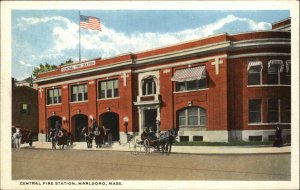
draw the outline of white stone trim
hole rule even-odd
[[[248,85],[246,86],[250,88],[257,87],[281,87],[279,86],[285,87],[289,87],[292,85],[278,84],[271,85],[265,84],[266,85],[263,84],[261,85]]]
[[[229,140],[234,141],[244,141],[249,142],[249,136],[262,136],[262,142],[267,142],[270,135],[275,135],[275,126],[274,129],[264,130],[237,130],[229,131]],[[284,140],[288,134],[289,136],[291,133],[291,129],[282,129],[282,136]]]
[[[107,98],[97,99],[97,101],[102,101],[109,100],[120,99],[120,96],[116,97],[110,98]]]
[[[113,64],[109,64],[104,66],[99,67],[95,67],[81,70],[77,70],[73,72],[67,73],[62,73],[58,75],[46,77],[46,78],[35,79],[34,82],[35,83],[47,81],[56,79],[64,77],[76,76],[79,75],[91,72],[100,71],[110,69],[116,67],[124,66],[128,65],[132,65],[134,63],[131,61],[126,61],[122,62],[118,62]]]
[[[42,88],[58,86],[62,85],[66,85],[77,82],[85,82],[89,80],[93,80],[101,78],[109,77],[123,74],[124,72],[129,73],[131,73],[131,70],[123,70],[125,71],[114,72],[106,74],[97,75],[89,77],[80,78],[76,79],[68,80],[61,82],[53,83],[44,85],[40,85],[38,86]]]
[[[203,142],[228,142],[228,131],[226,130],[201,130],[197,131],[191,130],[179,130],[177,139],[180,140],[180,136],[188,136],[190,142],[193,141],[193,136],[203,136]]]
[[[156,55],[148,57],[137,59],[136,60],[136,64],[143,64],[148,62],[159,61],[166,59],[183,56],[191,54],[204,52],[207,51],[218,50],[218,49],[230,47],[230,42],[226,41],[225,42],[221,42],[212,44],[210,44],[203,46],[198,46],[194,48],[191,48],[178,51],[171,52],[163,54]],[[175,46],[177,45],[172,45]]]
[[[195,59],[187,61],[165,65],[156,66],[151,68],[141,69],[134,70],[133,73],[138,73],[150,71],[163,69],[175,67],[188,65],[196,63],[206,62],[211,60],[215,60],[217,58],[227,58],[227,56],[228,55],[224,54],[223,55],[207,57],[205,58]]]
[[[193,90],[179,91],[175,91],[172,93],[176,94],[185,93],[193,92],[202,91],[206,91],[210,89],[211,88],[206,88],[202,89]]]
[[[143,96],[142,93],[142,80],[150,76],[153,76],[156,87],[156,94],[160,94],[160,90],[159,77],[159,70],[155,70],[157,71],[152,71],[141,73],[138,74],[138,85],[139,89],[138,93],[139,95],[137,96],[141,97]],[[153,96],[155,95],[154,93]]]
[[[291,123],[283,123],[277,122],[274,122],[270,123],[248,123],[248,126],[263,126],[268,125],[266,126],[271,125],[278,125],[276,124],[285,125],[291,125]]]
[[[233,55],[229,55],[228,58],[229,59],[241,58],[246,57],[255,57],[270,56],[291,56],[291,53],[286,53],[270,52],[265,52],[263,53],[249,53],[245,54]]]

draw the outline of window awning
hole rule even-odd
[[[268,67],[269,69],[271,65],[280,65],[280,72],[283,72],[284,66],[284,65],[282,60],[270,60],[268,63]]]
[[[263,67],[263,66],[261,61],[251,61],[248,63],[248,67],[247,70],[248,72],[250,68],[256,66],[261,66],[261,70]]]
[[[174,75],[171,80],[173,81],[180,82],[189,81],[198,80],[206,78],[206,71],[205,66],[202,66],[198,67],[190,68],[178,70],[175,71]]]

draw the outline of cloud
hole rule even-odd
[[[28,63],[23,62],[25,61],[20,60],[19,63],[24,66],[29,67],[33,66],[32,65]]]
[[[212,23],[195,28],[179,31],[166,33],[150,32],[137,32],[130,34],[126,34],[122,32],[109,28],[102,24],[102,31],[98,31],[81,29],[81,48],[82,56],[86,59],[90,59],[101,56],[103,58],[111,57],[120,54],[131,52],[136,52],[148,50],[191,40],[197,39],[222,32],[227,26],[236,24],[237,21],[241,22],[247,26],[250,30],[262,30],[271,29],[271,24],[264,22],[257,22],[248,18],[240,18],[231,14]],[[36,25],[42,23],[60,23],[58,24],[53,24],[51,29],[51,34],[54,46],[50,47],[47,51],[41,53],[35,57],[42,59],[67,59],[74,56],[77,57],[76,53],[78,50],[79,40],[78,27],[78,23],[73,22],[66,18],[61,16],[57,16],[53,17],[33,17],[27,18],[23,17],[19,20],[19,24],[28,26],[31,25]],[[236,28],[240,28],[240,30],[246,30],[242,27],[232,27],[236,30]],[[244,31],[232,31],[235,32],[246,32]],[[73,54],[67,54],[66,52],[70,53],[72,51]]]

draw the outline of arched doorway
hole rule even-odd
[[[74,140],[77,142],[85,141],[84,140],[84,139],[81,133],[83,128],[88,126],[88,116],[81,114],[77,114],[72,117],[72,132],[74,136]]]
[[[62,118],[58,116],[52,116],[48,118],[48,123],[47,134],[49,134],[51,129],[54,129],[55,127],[56,122],[57,122],[61,125],[59,126],[62,126]]]
[[[107,112],[100,115],[100,125],[104,126],[106,129],[110,129],[110,130],[112,134],[112,140],[114,141],[118,141],[119,139],[119,115],[116,113],[111,112]]]

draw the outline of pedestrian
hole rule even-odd
[[[33,131],[29,130],[28,136],[27,136],[30,148],[31,146],[32,148],[33,141],[33,137],[32,132]]]
[[[58,131],[62,130],[61,129],[61,124],[60,126],[59,121],[56,121],[55,125],[55,129],[58,134]]]
[[[281,147],[283,145],[282,136],[282,131],[279,125],[280,124],[277,124],[275,134],[275,140],[273,144],[274,147]]]
[[[97,127],[98,129],[98,125],[96,119],[93,119],[92,130],[95,131],[96,129]]]
[[[94,132],[95,140],[96,148],[100,148],[100,134],[101,136],[100,131],[98,127],[94,129],[96,130]]]

